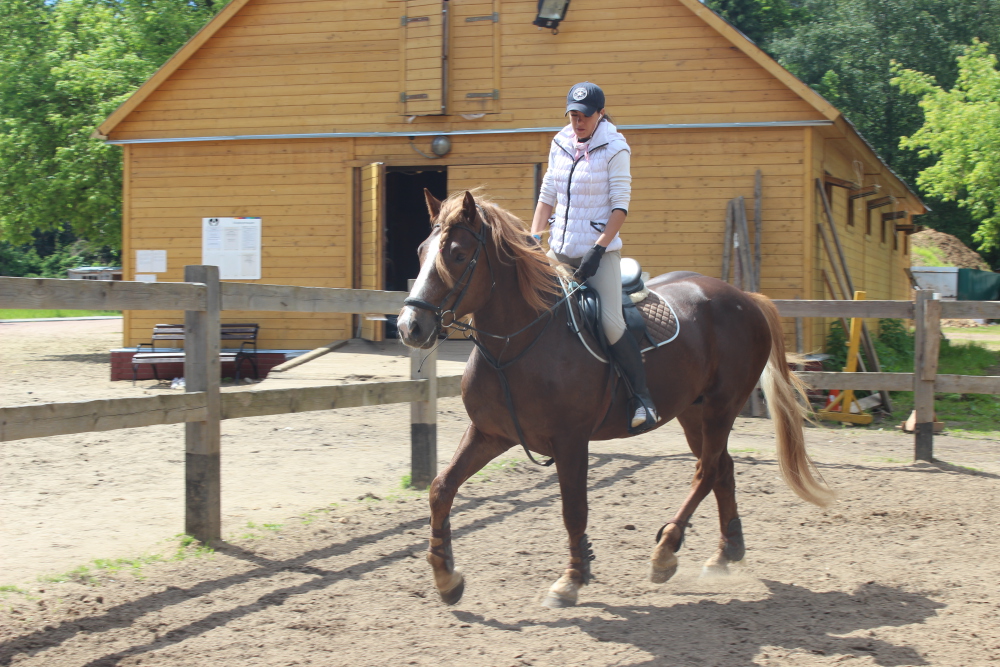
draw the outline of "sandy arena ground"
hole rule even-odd
[[[664,586],[648,583],[646,568],[655,532],[683,498],[694,466],[679,429],[672,424],[644,437],[592,446],[590,535],[597,555],[595,578],[575,609],[552,611],[537,604],[565,561],[557,482],[551,470],[534,468],[516,452],[462,489],[453,516],[456,560],[468,578],[465,598],[453,609],[439,604],[426,563],[426,495],[397,489],[408,468],[408,405],[224,421],[223,508],[227,545],[212,554],[148,565],[137,571],[93,570],[93,581],[40,582],[36,577],[68,571],[93,559],[174,553],[182,521],[183,428],[171,426],[5,442],[0,459],[0,583],[23,591],[0,592],[0,664],[50,667],[124,665],[666,665],[985,665],[1000,662],[1000,569],[995,514],[1000,495],[1000,441],[938,436],[935,453],[948,464],[911,464],[912,438],[896,432],[847,428],[807,429],[810,450],[840,498],[825,511],[798,501],[778,478],[769,421],[740,419],[730,440],[749,552],[742,568],[725,579],[700,579],[700,563],[712,553],[718,537],[714,501],[704,503],[684,544],[679,574]],[[116,321],[0,325],[2,405],[140,395],[171,390],[108,380],[106,351],[119,343]],[[406,376],[409,362],[388,347],[360,349],[354,344],[340,353],[347,381]],[[442,460],[450,455],[467,420],[458,398],[440,401],[439,448]]]

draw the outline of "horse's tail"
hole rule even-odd
[[[769,359],[762,375],[761,381],[768,407],[775,425],[778,461],[782,475],[787,484],[800,498],[820,506],[826,506],[834,499],[834,493],[825,482],[806,452],[802,422],[808,415],[805,383],[789,370],[784,342],[784,335],[778,310],[771,300],[759,293],[748,294],[755,302],[767,320],[772,342]]]

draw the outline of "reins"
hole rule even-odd
[[[555,461],[554,457],[542,462],[536,460],[526,444],[526,439],[515,410],[509,383],[504,371],[522,358],[539,342],[553,320],[556,310],[579,289],[579,285],[568,291],[558,300],[527,325],[510,334],[500,335],[484,331],[472,325],[458,320],[455,314],[470,285],[481,252],[486,246],[486,237],[465,225],[455,225],[454,228],[467,230],[477,241],[477,247],[463,273],[437,307],[419,298],[407,297],[403,304],[429,311],[435,316],[439,328],[456,330],[466,334],[465,338],[471,340],[482,356],[498,373],[506,405],[511,415],[517,435],[527,456],[534,463],[544,467],[551,466]],[[545,317],[549,318],[542,329],[528,345],[512,359],[505,362],[500,361],[511,340],[530,329]],[[494,357],[475,334],[504,341],[500,354]],[[491,279],[490,294],[497,287],[488,251],[486,257]],[[444,306],[461,285],[461,289],[450,308]],[[477,203],[477,208],[483,220],[483,227],[488,228],[483,210]],[[444,317],[449,313],[453,314],[451,321],[445,324]]]

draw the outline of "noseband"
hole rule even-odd
[[[485,235],[465,225],[455,225],[452,229],[463,229],[472,235],[477,241],[477,246],[463,273],[437,307],[421,299],[408,296],[404,301],[404,305],[429,311],[433,314],[439,328],[449,328],[457,322],[456,312],[469,287],[482,250],[486,247],[486,240]],[[490,289],[491,294],[496,285],[488,252],[486,258],[490,273],[492,285]],[[450,308],[444,308],[457,290],[458,294]],[[445,318],[450,312],[452,321],[446,323]],[[484,220],[482,224],[483,229],[488,228]]]

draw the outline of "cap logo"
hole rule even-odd
[[[572,96],[575,101],[580,101],[587,97],[588,91],[583,87],[578,87],[572,91]]]

